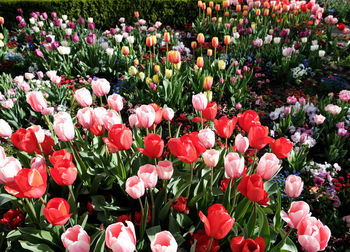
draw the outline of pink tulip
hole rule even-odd
[[[198,111],[202,111],[206,109],[208,103],[207,96],[205,94],[201,93],[198,94],[193,96],[192,99],[192,103],[194,108]]]
[[[146,128],[150,128],[153,124],[155,120],[155,111],[153,107],[149,105],[142,105],[136,109],[136,113],[138,121],[139,121],[140,125]]]
[[[174,112],[173,109],[169,108],[164,108],[163,111],[163,118],[168,121],[171,121],[172,120],[174,116]]]
[[[169,231],[163,231],[156,234],[154,239],[151,243],[151,248],[152,252],[176,252],[178,247],[178,245],[175,239]]]
[[[241,153],[243,153],[248,149],[249,145],[249,141],[247,137],[244,137],[240,134],[238,134],[235,139],[235,146],[237,150]]]
[[[228,177],[233,178],[239,178],[243,174],[244,168],[244,157],[239,157],[239,154],[234,152],[230,152],[225,156],[224,161],[225,170]]]
[[[61,239],[64,246],[68,251],[69,252],[89,252],[90,248],[90,238],[89,236],[83,228],[79,225],[72,226],[74,227],[69,228],[61,235]]]
[[[108,97],[108,105],[114,110],[119,112],[120,111],[123,109],[123,97],[118,94],[114,94],[109,96]]]
[[[89,129],[93,126],[94,122],[93,117],[94,119],[94,111],[93,109],[89,107],[86,107],[82,109],[79,109],[77,113],[77,117],[79,124],[83,126],[84,128]]]
[[[265,153],[261,158],[258,164],[257,168],[257,172],[263,179],[268,180],[273,177],[275,173],[276,173],[280,166],[279,164],[279,160],[275,154],[271,153]]]
[[[138,177],[144,182],[145,188],[153,188],[156,186],[158,178],[156,167],[153,165],[147,164],[140,167],[138,173]]]
[[[217,164],[219,160],[220,154],[220,152],[214,149],[210,149],[203,153],[203,157],[205,164],[209,167],[215,167]]]
[[[31,80],[35,78],[35,75],[31,73],[25,73],[24,77],[28,80]]]
[[[1,105],[5,108],[7,109],[11,109],[14,105],[14,103],[12,99],[9,99],[3,102],[2,103]]]
[[[170,180],[173,174],[173,163],[171,161],[165,160],[163,161],[159,161],[157,166],[156,167],[157,173],[159,178],[165,180]]]
[[[325,111],[326,111],[334,115],[339,114],[341,112],[342,108],[336,105],[330,104],[329,104],[325,107]]]
[[[85,88],[81,88],[75,91],[74,97],[77,102],[78,102],[80,106],[85,107],[90,106],[92,103],[92,97],[90,91],[84,87]]]
[[[0,146],[0,167],[1,167],[3,162],[6,157],[6,154],[4,148]]]
[[[49,115],[53,113],[54,112],[54,108],[52,107],[48,107],[46,108],[41,111],[42,115]]]
[[[309,206],[306,202],[302,201],[295,201],[291,203],[291,206],[288,212],[288,214],[284,211],[282,209],[281,213],[281,217],[287,224],[290,228],[294,228],[298,229],[298,227],[303,218],[307,217],[311,215]]]
[[[95,95],[101,97],[99,96],[107,95],[109,93],[110,89],[110,84],[106,79],[102,78],[100,79],[94,80],[91,82],[91,86]]]
[[[131,176],[133,177],[129,177],[126,182],[126,190],[125,190],[131,198],[137,199],[143,196],[145,192],[145,187],[144,183],[141,179],[136,176]]]
[[[322,115],[315,115],[314,118],[315,123],[318,125],[323,124],[323,123],[325,119],[326,118]]]
[[[301,178],[301,177],[293,175],[289,175],[286,180],[285,184],[285,188],[287,196],[292,197],[290,198],[295,198],[299,197],[303,189],[303,186],[304,184]]]
[[[45,138],[45,133],[43,129],[42,130],[41,126],[37,125],[33,125],[27,129],[32,129],[34,132],[36,137],[39,144],[43,143]]]
[[[120,115],[114,110],[111,110],[107,111],[103,118],[103,124],[107,130],[111,130],[112,127],[116,124],[122,124],[122,121]]]
[[[66,112],[58,112],[54,117],[54,122],[53,127],[55,132],[61,141],[69,141],[73,139],[74,139],[75,133],[74,129],[74,125],[72,121],[71,116]]]
[[[133,128],[135,126],[137,128],[139,128],[141,126],[139,122],[136,114],[131,114],[129,117],[129,122],[130,128]]]
[[[1,138],[5,138],[11,136],[12,134],[12,130],[10,126],[5,120],[1,119],[0,120],[0,136]]]
[[[107,110],[105,108],[101,107],[96,107],[98,108],[94,108],[93,120],[94,122],[95,123],[100,126],[104,125],[104,124],[103,120],[105,115],[107,112]]]
[[[27,103],[31,106],[33,110],[37,112],[41,112],[48,107],[47,102],[42,93],[43,92],[37,91],[33,91],[28,93],[27,92],[26,99]]]
[[[341,219],[345,222],[346,222],[347,227],[349,228],[350,226],[350,215],[346,215],[348,216],[345,216]]]
[[[108,226],[106,230],[106,246],[112,250],[114,252],[131,252],[135,251],[136,240],[136,236],[134,227],[133,223],[129,221],[125,221],[126,225],[126,227],[122,222],[118,222]]]
[[[215,134],[211,129],[207,128],[207,129],[200,130],[198,135],[200,142],[204,147],[208,149],[209,148],[213,148],[213,147],[215,144]]]
[[[330,229],[319,220],[314,217],[307,216],[303,219],[298,227],[298,240],[300,244],[306,251],[310,252],[314,252],[321,251],[325,249],[330,238],[331,233]]]
[[[12,157],[6,157],[2,160],[0,160],[0,184],[6,184],[6,183],[14,181],[14,178],[17,174],[22,168],[21,164],[16,158]],[[3,152],[2,156],[4,154]]]

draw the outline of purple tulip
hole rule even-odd
[[[20,22],[18,25],[19,28],[25,28],[26,27],[26,23],[24,22]]]
[[[52,50],[53,49],[57,49],[60,45],[61,44],[57,41],[55,41],[51,43]]]
[[[38,49],[35,49],[34,54],[35,56],[39,57],[43,57],[43,53]]]
[[[38,17],[36,12],[32,12],[31,14],[30,12],[30,16],[34,18],[35,19],[39,18]]]
[[[48,36],[45,38],[46,42],[51,43],[52,42],[52,38],[49,36]]]
[[[248,27],[247,30],[247,34],[252,34],[253,31],[251,27]]]
[[[56,12],[52,12],[51,15],[52,18],[55,19],[57,18],[57,13]]]
[[[48,16],[46,12],[43,12],[42,15],[41,15],[44,20],[45,20],[49,17]]]
[[[237,30],[243,29],[243,24],[238,24],[237,26]]]
[[[294,49],[297,50],[299,50],[302,46],[302,45],[296,42],[294,45]]]
[[[130,33],[133,28],[132,26],[126,26],[125,31],[128,33]]]
[[[60,26],[61,25],[61,21],[58,19],[54,19],[53,22],[54,26]]]
[[[240,35],[244,35],[245,33],[245,29],[239,29],[238,31]]]
[[[85,22],[84,18],[80,17],[77,21],[79,24],[83,25]]]
[[[33,38],[31,35],[27,35],[25,38],[25,39],[29,44],[29,42],[33,42],[34,39]]]
[[[248,19],[246,18],[244,19],[243,20],[243,24],[246,25],[248,24]]]
[[[80,40],[78,35],[77,34],[73,34],[75,35],[72,35],[72,41],[75,42],[79,42],[79,40]]]
[[[95,23],[93,22],[88,24],[88,29],[93,30],[95,29]]]
[[[22,21],[23,17],[21,16],[16,16],[16,20],[19,22]]]
[[[21,14],[23,14],[23,10],[20,8],[18,8],[17,11]]]
[[[89,36],[86,38],[86,42],[89,44],[93,44],[94,42],[94,38],[91,36]]]
[[[116,34],[116,29],[114,28],[110,28],[110,32],[113,36],[114,35]]]
[[[75,29],[76,25],[74,22],[68,22],[67,25],[69,28]]]

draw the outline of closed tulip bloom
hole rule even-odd
[[[208,49],[207,52],[207,54],[210,58],[213,54],[212,49]]]
[[[157,173],[159,178],[165,180],[170,180],[173,174],[173,163],[171,161],[165,160],[163,161],[159,161],[157,166],[156,167]]]
[[[318,125],[324,124],[323,123],[326,118],[322,115],[315,115],[314,118],[315,123]]]
[[[118,94],[114,94],[109,96],[108,97],[108,105],[113,109],[119,112],[120,111],[123,109],[123,97]]]
[[[35,134],[38,143],[41,144],[44,142],[45,138],[45,133],[43,129],[42,130],[41,126],[37,125],[33,125],[27,129],[32,129]]]
[[[61,239],[64,246],[68,252],[89,252],[90,250],[90,238],[89,236],[83,228],[79,225],[72,226],[74,227],[69,228],[61,235]]]
[[[131,176],[133,177],[129,177],[126,182],[126,188],[125,190],[128,195],[134,199],[137,199],[143,196],[145,192],[145,185],[143,181],[139,178],[136,176]]]
[[[168,121],[171,121],[172,120],[174,116],[174,112],[173,109],[169,108],[164,108],[163,111],[163,118]]]
[[[212,11],[211,7],[208,7],[207,10],[207,16],[211,16],[212,15]]]
[[[153,165],[147,164],[140,167],[138,172],[138,176],[144,183],[145,188],[153,188],[156,186],[158,179],[157,171],[155,166]]]
[[[121,124],[122,122],[120,115],[114,110],[110,110],[106,112],[103,118],[103,123],[104,127],[108,130],[111,130],[112,127],[117,124]]]
[[[76,179],[77,175],[77,169],[74,164],[74,163],[66,159],[62,159],[55,163],[54,167],[49,169],[49,171],[54,181],[59,185],[63,186],[72,185]]]
[[[164,142],[159,135],[151,133],[152,134],[147,135],[144,139],[145,148],[144,149],[140,147],[137,148],[141,153],[149,157],[150,158],[158,158],[162,155],[164,147]]]
[[[239,153],[231,152],[227,154],[224,159],[224,163],[225,171],[228,177],[233,178],[237,178],[241,177],[244,171],[244,157],[241,157],[237,154]]]
[[[74,127],[71,116],[66,112],[58,112],[54,117],[54,122],[53,127],[56,134],[62,142],[63,141],[69,141],[73,139],[74,139],[75,134]]]
[[[131,114],[128,119],[130,127],[133,128],[135,126],[137,128],[141,127],[141,126],[139,122],[136,114]]]
[[[256,202],[260,205],[268,205],[269,198],[267,193],[264,189],[264,184],[262,179],[260,175],[258,174],[252,174],[251,176],[245,175],[243,175],[243,177],[240,182],[237,188],[240,193],[246,197],[251,201]]]
[[[165,32],[164,35],[164,41],[165,43],[169,43],[170,41],[170,33],[169,32]]]
[[[209,167],[215,167],[217,164],[219,160],[220,154],[220,152],[214,149],[210,149],[203,153],[203,155],[204,163]]]
[[[83,126],[84,128],[89,129],[93,126],[94,120],[93,122],[94,115],[94,111],[93,109],[89,107],[86,107],[82,109],[79,109],[77,113],[77,117],[79,124]]]
[[[225,116],[224,116],[219,119],[220,120],[215,119],[214,122],[215,128],[219,136],[223,138],[230,138],[233,133],[233,131],[237,122],[237,118],[229,119]]]
[[[10,126],[5,120],[1,119],[0,120],[0,137],[3,138],[10,137],[12,134],[12,130]]]
[[[229,45],[231,41],[231,37],[229,35],[225,35],[224,38],[224,43],[225,45]]]
[[[265,153],[261,158],[258,164],[257,168],[257,172],[263,179],[268,180],[273,177],[280,167],[279,160],[274,153]]]
[[[258,150],[262,149],[264,147],[268,144],[272,142],[274,140],[270,137],[268,137],[268,127],[264,126],[255,126],[250,128],[248,136],[249,142],[251,147],[255,148]]]
[[[248,149],[249,145],[249,141],[247,137],[244,137],[240,134],[238,134],[235,139],[235,144],[236,150],[237,150],[241,153],[243,153]]]
[[[122,49],[123,55],[129,55],[129,47],[127,46],[123,46]]]
[[[211,76],[206,76],[203,83],[203,89],[206,90],[210,90],[213,84],[213,77]]]
[[[215,118],[217,114],[217,104],[214,102],[210,102],[206,105],[208,106],[202,111],[202,114],[204,118],[205,119],[209,121],[213,121]]]
[[[33,91],[26,94],[26,99],[27,103],[31,106],[33,110],[37,112],[41,112],[48,107],[47,102],[42,93],[43,92],[37,91]]]
[[[163,115],[163,111],[162,107],[161,107],[155,103],[152,103],[148,105],[152,106],[155,112],[155,117],[154,124],[159,124],[162,120]]]
[[[200,142],[204,147],[208,149],[211,148],[215,145],[215,132],[208,128],[199,131],[198,136]]]
[[[33,153],[38,145],[37,139],[35,134],[33,130],[31,129],[25,129],[21,128],[16,131],[16,132],[12,134],[11,139],[12,143],[19,149],[28,153]]]
[[[114,153],[118,151],[126,150],[131,148],[132,144],[132,133],[130,129],[128,128],[123,124],[115,124],[111,129],[109,132],[109,138],[103,138],[104,141],[107,145],[109,152]]]
[[[177,64],[181,62],[181,55],[179,51],[172,51],[174,50],[168,52],[168,60],[170,63]]]
[[[151,248],[152,252],[176,252],[178,247],[178,245],[175,239],[169,231],[163,231],[156,234],[153,241],[151,243]]]
[[[92,103],[92,98],[91,94],[89,90],[85,88],[81,88],[81,89],[76,90],[74,96],[75,100],[83,107],[86,107],[91,105]]]
[[[218,240],[224,238],[228,233],[231,229],[235,222],[235,219],[230,216],[227,212],[224,206],[220,204],[214,204],[208,208],[208,214],[206,217],[202,212],[202,211],[199,212],[199,216],[201,220],[204,224],[206,234],[210,237]]]
[[[50,200],[49,200],[43,210],[43,214],[47,220],[47,221],[53,225],[64,225],[68,220],[72,214],[69,213],[70,207],[69,203],[64,199],[62,198],[54,198]]]
[[[110,90],[110,83],[105,79],[101,78],[101,79],[94,80],[91,82],[91,86],[95,95],[100,97],[108,94]]]
[[[153,41],[151,37],[151,36],[147,37],[146,38],[146,46],[148,47],[152,47],[153,45]]]
[[[251,110],[248,110],[239,116],[238,117],[238,122],[240,126],[244,131],[249,132],[250,128],[253,126],[260,125],[260,120],[258,115],[255,111]]]
[[[208,101],[206,95],[202,93],[198,93],[200,94],[194,95],[192,97],[192,102],[193,106],[197,111],[201,111],[205,110],[208,104]]]
[[[289,157],[288,154],[292,149],[293,147],[293,143],[289,140],[283,137],[282,137],[278,139],[273,141],[274,142],[270,143],[270,146],[275,155],[280,159]]]
[[[301,177],[294,175],[289,175],[286,180],[285,184],[285,188],[287,196],[292,198],[296,198],[299,197],[303,189],[304,184],[301,178]]]
[[[326,248],[331,235],[330,229],[319,220],[314,217],[305,217],[301,222],[298,228],[298,241],[300,244],[306,251],[311,252],[323,251]]]
[[[218,37],[213,37],[212,40],[212,47],[217,48],[219,46],[219,42]]]
[[[280,214],[282,219],[286,222],[289,227],[292,228],[298,229],[299,226],[301,222],[304,218],[309,216],[311,215],[309,206],[306,202],[302,201],[293,201],[290,208],[288,212],[288,214],[284,211],[282,210]]]
[[[126,225],[126,227],[123,222],[118,222],[108,226],[106,230],[106,246],[112,250],[114,252],[131,252],[135,251],[136,240],[136,236],[134,227],[133,223],[129,221],[125,221]]]
[[[6,184],[10,182],[13,182],[15,177],[22,168],[21,164],[16,158],[12,157],[7,157],[3,156],[3,159],[0,159],[0,184]],[[1,146],[0,149],[2,149],[3,150]]]
[[[55,151],[52,156],[49,157],[49,159],[52,165],[55,166],[55,164],[61,160],[67,160],[71,162],[73,161],[73,157],[72,154],[64,149],[60,149],[62,150]]]
[[[261,237],[256,237],[254,240],[250,238],[246,239],[242,236],[237,236],[231,239],[230,246],[232,252],[248,252],[252,251],[257,252],[264,252],[265,250],[265,242],[263,238]]]
[[[100,125],[104,125],[104,124],[103,120],[105,115],[107,112],[107,110],[105,108],[101,107],[96,107],[98,108],[94,108],[93,118],[94,124]]]
[[[191,43],[191,47],[192,49],[196,49],[197,47],[197,42],[196,41],[192,41]]]
[[[203,33],[199,33],[197,36],[197,40],[199,44],[203,44],[205,42],[205,38]]]
[[[142,126],[146,128],[150,128],[153,124],[155,120],[155,111],[153,107],[149,105],[142,105],[136,109],[136,113],[138,120],[141,125]]]
[[[201,68],[204,66],[204,61],[203,57],[197,57],[197,65],[200,69]]]

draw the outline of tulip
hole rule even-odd
[[[1,119],[0,120],[0,137],[2,138],[6,138],[11,136],[12,134],[12,130],[10,126],[5,120]]]
[[[314,118],[315,123],[318,125],[324,124],[323,123],[326,118],[322,115],[315,115]]]
[[[151,248],[152,252],[176,252],[178,247],[178,245],[175,239],[170,232],[166,231],[163,231],[156,234],[153,241],[151,243]]]
[[[293,143],[287,139],[283,137],[282,137],[278,139],[273,141],[274,142],[270,143],[270,146],[272,150],[277,157],[281,159],[284,158],[289,157],[288,154],[291,150],[293,147]]]
[[[201,111],[205,110],[208,104],[208,101],[206,95],[202,94],[204,93],[199,93],[199,94],[192,96],[192,102],[193,106],[197,111]]]
[[[237,188],[239,192],[240,192],[251,201],[256,202],[260,205],[268,205],[268,200],[269,200],[267,192],[264,189],[264,184],[262,179],[260,175],[258,174],[252,174],[251,176],[245,175],[243,175],[243,177],[240,182]]]
[[[204,90],[210,90],[213,84],[213,77],[211,76],[206,76],[204,80],[203,86]]]
[[[117,124],[121,124],[122,122],[120,114],[114,110],[110,110],[106,112],[103,118],[103,123],[104,127],[108,130],[111,130],[112,127]]]
[[[41,155],[47,156],[51,154],[52,154],[53,149],[54,145],[54,141],[53,138],[47,135],[44,135],[44,140],[41,144],[40,142],[41,150],[38,143],[34,152],[38,154],[43,154]]]
[[[259,252],[264,252],[265,250],[265,242],[263,238],[261,237],[256,237],[254,240],[250,238],[246,239],[242,236],[237,236],[231,239],[230,246],[232,252],[246,252],[250,251]]]
[[[79,124],[83,126],[84,128],[89,129],[93,126],[94,120],[93,122],[94,115],[94,111],[93,109],[89,107],[86,107],[82,109],[79,109],[77,113],[77,117]]]
[[[240,134],[238,134],[235,139],[235,146],[237,150],[241,153],[243,153],[248,149],[249,145],[249,141],[247,137],[244,137]]]
[[[132,145],[132,133],[130,129],[128,128],[123,124],[115,124],[111,129],[109,132],[109,138],[103,138],[104,142],[106,143],[109,150],[112,153],[119,151],[130,149]]]
[[[156,167],[157,173],[159,178],[165,180],[170,180],[173,174],[173,163],[171,161],[165,160],[163,161],[159,161]]]
[[[208,57],[211,57],[213,54],[212,49],[207,49],[207,53]]]
[[[72,121],[71,116],[66,112],[58,112],[54,117],[54,121],[53,128],[55,132],[61,141],[69,141],[73,139],[74,139],[75,133],[74,129],[74,125]]]
[[[79,103],[80,106],[85,107],[90,106],[92,103],[92,97],[90,92],[86,88],[83,88],[76,90],[74,96],[75,100]]]
[[[130,127],[133,128],[135,126],[137,128],[139,128],[141,126],[139,122],[136,114],[131,114],[128,119]]]
[[[220,154],[220,152],[214,149],[209,149],[211,150],[206,150],[203,154],[203,158],[204,162],[208,167],[212,167],[212,168],[216,166],[219,160]]]
[[[153,165],[147,164],[140,167],[138,172],[138,176],[144,183],[145,188],[153,188],[156,186],[158,179],[156,167]]]
[[[262,149],[264,147],[268,144],[272,142],[274,140],[270,137],[268,137],[268,127],[264,126],[255,126],[250,128],[248,136],[249,142],[251,147],[255,148],[258,150]]]
[[[169,32],[165,32],[164,35],[164,41],[165,43],[169,43],[170,41],[170,36]]]
[[[219,60],[218,63],[218,67],[220,70],[224,70],[226,68],[226,64],[225,61],[221,60]]]
[[[143,106],[139,107],[136,109],[136,113],[138,120],[142,126],[146,128],[150,128],[153,124],[155,120],[155,111],[153,107],[149,105],[141,105]]]
[[[253,126],[260,125],[260,120],[258,115],[255,111],[251,110],[248,110],[246,111],[238,117],[238,122],[240,126],[244,131],[249,132],[250,128]]]
[[[158,124],[161,123],[163,114],[163,110],[160,106],[155,103],[152,103],[148,105],[152,106],[155,112],[155,117],[154,124]]]
[[[110,89],[110,84],[107,80],[102,78],[102,79],[93,80],[91,83],[91,86],[95,95],[101,97],[99,96],[107,95],[109,93]]]
[[[171,121],[172,120],[174,116],[174,112],[173,109],[169,108],[164,108],[163,111],[163,118],[168,121]]]
[[[237,122],[237,118],[229,119],[225,116],[224,116],[219,119],[220,120],[215,119],[214,122],[215,128],[219,136],[223,138],[230,138],[233,133],[233,131]]]
[[[72,185],[74,182],[77,176],[77,169],[74,164],[70,160],[66,159],[62,159],[55,163],[54,167],[49,169],[49,171],[54,181],[59,185],[63,186]]]
[[[199,216],[205,227],[205,231],[208,236],[215,239],[221,239],[225,237],[231,229],[235,222],[235,219],[230,216],[227,212],[223,205],[219,204],[214,204],[208,208],[208,216],[206,217],[202,212],[202,211],[199,212]]]
[[[181,62],[181,55],[179,51],[175,51],[171,50],[173,51],[169,51],[167,56],[168,58],[168,60],[170,63],[177,64]]]
[[[233,178],[237,178],[241,177],[244,171],[244,157],[241,157],[237,154],[239,153],[231,152],[227,154],[224,159],[224,163],[225,171],[228,177]]]
[[[74,227],[69,228],[61,235],[61,239],[64,246],[68,252],[89,252],[90,248],[90,238],[89,236],[83,228],[79,225],[72,226]]]
[[[31,106],[33,110],[37,112],[41,112],[46,108],[48,107],[47,102],[43,95],[40,91],[33,91],[26,94],[26,99],[27,103]]]
[[[13,182],[15,177],[22,168],[21,164],[16,158],[12,157],[5,157],[5,153],[3,148],[1,146],[0,149],[2,152],[2,156],[0,159],[0,184],[6,184],[12,182]]]
[[[212,40],[212,47],[217,48],[219,46],[219,42],[218,37],[213,37]]]
[[[12,143],[19,149],[28,153],[33,153],[38,145],[37,139],[35,134],[33,130],[31,129],[25,129],[21,128],[16,131],[16,132],[12,134],[11,139]]]
[[[196,41],[192,41],[191,43],[191,47],[192,49],[196,49],[197,47],[197,42]]]
[[[204,66],[204,61],[203,57],[198,57],[197,60],[197,65],[200,69],[201,68]]]
[[[70,206],[66,200],[62,198],[54,198],[50,200],[49,200],[43,210],[43,214],[50,224],[54,225],[64,225],[68,220],[72,214],[69,214]]]
[[[287,196],[292,198],[296,198],[299,197],[303,189],[304,184],[301,178],[301,177],[293,175],[289,175],[286,180],[285,184],[285,188]]]
[[[230,44],[231,40],[231,39],[230,35],[225,35],[224,38],[224,43],[226,46]]]
[[[208,149],[208,148],[212,148],[215,144],[215,134],[211,129],[207,128],[199,131],[198,136],[200,142],[204,147]]]
[[[152,47],[153,45],[153,41],[151,36],[147,37],[146,38],[146,46],[148,47]]]
[[[262,176],[262,178],[266,179],[267,180],[271,178],[272,178],[279,168],[280,167],[279,163],[279,159],[274,154],[270,153],[265,153],[261,158],[258,165],[257,169],[257,173]]]
[[[288,212],[288,214],[284,211],[282,209],[281,213],[281,217],[287,224],[290,228],[293,228],[298,229],[299,226],[302,220],[303,219],[311,215],[309,206],[306,202],[302,201],[293,201],[290,208]]]
[[[205,108],[202,112],[202,114],[205,119],[209,121],[213,121],[215,118],[217,114],[217,104],[214,102],[209,102],[207,105],[206,110]]]
[[[163,152],[164,146],[164,142],[159,135],[155,134],[150,134],[146,136],[144,140],[145,145],[145,149],[138,147],[138,151],[147,156],[150,158],[160,158]]]
[[[204,33],[199,33],[197,36],[197,40],[199,44],[203,44],[205,42],[205,38],[203,34]]]
[[[32,129],[35,134],[36,138],[38,143],[41,144],[43,143],[45,139],[45,135],[44,130],[40,127],[42,126],[36,125],[34,125],[26,129]]]
[[[145,185],[143,181],[139,178],[136,176],[132,176],[134,177],[129,177],[126,182],[126,188],[125,190],[128,195],[134,199],[137,199],[143,196],[145,192]]]
[[[60,149],[62,150],[55,151],[52,156],[49,157],[49,159],[53,166],[55,166],[56,163],[62,160],[67,160],[71,162],[73,161],[73,157],[71,153],[68,152],[64,149]]]
[[[129,47],[127,46],[123,46],[122,49],[123,55],[129,55]]]
[[[133,223],[129,221],[125,221],[126,225],[126,227],[123,222],[119,222],[109,225],[106,230],[106,246],[112,250],[114,252],[131,252],[135,251],[136,240],[136,236],[134,227]]]
[[[113,109],[119,112],[120,111],[123,109],[123,97],[118,94],[114,94],[109,96],[108,97],[108,105]]]

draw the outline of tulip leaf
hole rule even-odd
[[[236,219],[237,220],[243,217],[247,211],[250,205],[251,205],[251,201],[248,198],[244,197],[244,199],[240,201],[236,208],[233,210],[235,210],[235,214],[234,216]]]
[[[154,226],[150,228],[149,227],[146,231],[146,233],[148,237],[151,242],[154,240],[155,236],[157,233],[161,232],[161,228],[158,224],[158,226]]]
[[[149,208],[148,200],[147,199],[145,200],[144,209],[141,222],[140,227],[140,238],[143,239],[145,231],[147,225],[147,221]]]
[[[16,200],[17,198],[11,195],[7,194],[0,194],[0,206],[1,206],[6,203],[12,200]]]
[[[195,252],[196,250],[196,248],[197,240],[194,240],[194,242],[191,247],[190,250],[190,252]]]
[[[104,231],[100,231],[102,232],[98,235],[100,236],[97,241],[96,244],[95,248],[94,248],[93,252],[104,252],[105,248],[105,233]]]
[[[43,244],[34,244],[28,241],[19,240],[20,245],[21,243],[22,248],[29,250],[29,251],[38,252],[42,251],[43,252],[54,252],[53,248],[52,250],[48,245],[41,243]]]
[[[266,215],[262,208],[258,205],[257,208],[259,219],[259,228],[260,228],[258,236],[263,237],[265,241],[266,246],[266,250],[268,251],[270,244],[270,238],[271,240],[270,232],[269,223]]]

